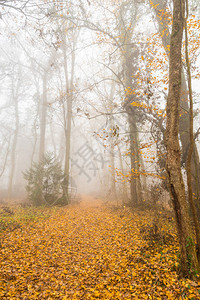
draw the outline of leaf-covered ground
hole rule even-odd
[[[126,208],[107,206],[95,202],[92,206],[88,203],[62,208],[48,210],[48,214],[40,211],[36,219],[30,219],[27,223],[23,219],[18,228],[3,230],[1,234],[0,255],[1,288],[0,299],[110,299],[114,300],[121,299],[196,299],[200,299],[200,286],[197,281],[183,280],[178,280],[175,270],[178,264],[177,257],[178,249],[172,221],[160,215],[159,220],[162,235],[160,239],[151,242],[148,240],[149,226],[152,222],[153,218],[152,214],[147,212],[131,212]],[[162,240],[164,236],[168,236],[166,240]]]

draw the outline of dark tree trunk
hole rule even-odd
[[[190,144],[190,136],[189,129],[190,123],[189,110],[188,89],[185,75],[182,66],[181,69],[181,78],[182,76],[181,85],[181,89],[180,112],[181,115],[179,129],[181,145],[182,145],[182,162],[186,165],[187,156]],[[162,40],[162,43],[165,49],[167,55],[169,56],[170,34],[169,25],[170,19],[167,10],[167,0],[152,0],[154,11],[155,9],[156,17],[157,21]],[[200,192],[199,188],[200,184],[200,163],[199,154],[196,145],[194,141],[194,147],[191,160],[192,185],[193,192],[195,193],[197,199],[197,204],[200,218]]]
[[[166,110],[167,112],[167,120],[165,137],[166,141],[167,157],[167,162],[166,166],[168,175],[170,192],[173,206],[175,214],[181,254],[180,258],[181,268],[181,276],[188,276],[192,274],[194,270],[198,270],[198,263],[196,249],[193,240],[193,236],[189,218],[185,193],[185,188],[181,171],[181,154],[178,135],[179,133],[179,118],[180,108],[181,86],[181,79],[182,65],[181,56],[184,18],[184,12],[181,0],[174,0],[173,22],[170,46],[169,69],[169,91]]]

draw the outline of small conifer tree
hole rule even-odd
[[[63,205],[68,203],[68,199],[63,196],[63,189],[64,173],[62,169],[61,164],[57,161],[53,155],[48,153],[44,157],[39,163],[34,163],[30,169],[24,173],[24,178],[26,179],[27,183],[26,189],[28,194],[28,198],[33,205],[36,206],[46,205],[50,206],[55,205]]]

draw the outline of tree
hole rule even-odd
[[[141,184],[139,171],[140,169],[139,145],[138,131],[136,110],[134,108],[131,104],[135,99],[135,98],[132,94],[128,92],[129,89],[133,90],[137,90],[136,82],[133,78],[136,73],[138,66],[136,62],[137,58],[139,52],[136,44],[132,43],[133,34],[136,21],[136,17],[138,13],[138,8],[136,3],[132,3],[132,1],[127,1],[122,3],[120,7],[119,22],[119,33],[122,45],[121,46],[121,62],[123,70],[124,75],[123,81],[126,92],[124,106],[128,116],[129,127],[130,133],[130,151],[131,173],[132,175],[130,181],[131,201],[133,205],[138,205],[141,201]],[[131,16],[129,20],[130,11],[131,12]]]
[[[15,167],[16,167],[16,153],[17,143],[19,131],[19,108],[18,106],[19,96],[20,80],[18,79],[16,84],[16,88],[14,85],[14,78],[12,78],[12,99],[14,103],[14,107],[15,115],[14,113],[15,121],[15,125],[13,141],[12,140],[11,154],[10,171],[8,187],[8,198],[11,198],[12,196],[13,183]],[[20,74],[20,66],[19,69],[19,73],[17,74]]]
[[[184,72],[183,63],[182,65],[181,74],[182,78],[181,83],[181,92],[180,113],[183,115],[180,119],[179,134],[180,132],[180,139],[182,147],[182,162],[186,165],[188,151],[190,146],[190,134],[188,129],[190,126],[189,106],[188,95],[189,95],[186,77]],[[170,50],[169,43],[170,45],[170,28],[171,18],[169,9],[167,7],[169,1],[163,0],[153,0],[149,2],[155,11],[156,15],[156,19],[158,24],[158,28],[166,54],[169,56]],[[193,191],[196,195],[196,199],[200,199],[199,195],[200,175],[200,163],[198,149],[194,139],[194,146],[193,148],[191,162],[192,186]],[[200,210],[200,204],[198,200],[197,205]]]
[[[182,62],[181,57],[183,30],[184,26],[185,4],[180,0],[174,0],[173,21],[170,45],[169,70],[169,90],[166,109],[167,113],[167,120],[165,136],[166,140],[167,159],[166,163],[169,182],[169,186],[173,207],[175,213],[176,223],[179,240],[181,256],[180,257],[180,261],[181,275],[186,276],[194,274],[195,271],[198,271],[199,266],[198,265],[197,255],[187,206],[184,183],[181,171],[181,154],[179,142],[179,114],[180,108],[181,86],[181,82]]]
[[[194,126],[193,122],[194,118],[193,99],[192,87],[191,72],[189,56],[188,45],[188,30],[187,23],[189,12],[188,4],[188,0],[186,0],[186,15],[184,19],[185,33],[185,54],[186,60],[187,76],[188,80],[189,100],[189,118],[190,124],[189,130],[190,142],[187,157],[186,166],[187,178],[188,194],[188,198],[192,214],[195,229],[197,245],[197,251],[199,263],[200,265],[200,226],[197,213],[197,208],[195,205],[192,186],[192,175],[191,168],[192,156],[194,149],[195,144],[194,141]]]
[[[62,171],[61,164],[57,161],[53,155],[47,153],[40,162],[34,164],[29,170],[24,173],[24,177],[27,181],[26,189],[28,194],[28,198],[33,205],[38,206],[45,205],[49,206],[56,204],[63,204],[65,203],[63,195],[63,188],[64,172]]]

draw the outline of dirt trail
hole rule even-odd
[[[81,199],[80,204],[82,207],[99,207],[104,206],[104,204],[105,200],[100,199],[100,198],[87,195],[81,195]]]
[[[91,299],[110,299],[114,300],[121,299],[178,299],[166,284],[162,294],[157,285],[159,275],[164,285],[165,275],[156,274],[156,268],[160,268],[161,273],[166,266],[156,259],[159,254],[151,258],[151,267],[148,266],[150,258],[141,255],[141,248],[145,243],[140,237],[140,226],[146,221],[146,216],[142,214],[132,214],[125,208],[103,206],[101,200],[83,196],[80,204],[63,208],[52,209],[52,214],[50,218],[23,227],[5,235],[0,249],[1,265],[2,289],[0,299],[80,299],[84,300]],[[165,295],[170,294],[173,298],[166,296],[151,298],[160,294]],[[168,273],[165,278],[169,278]]]

